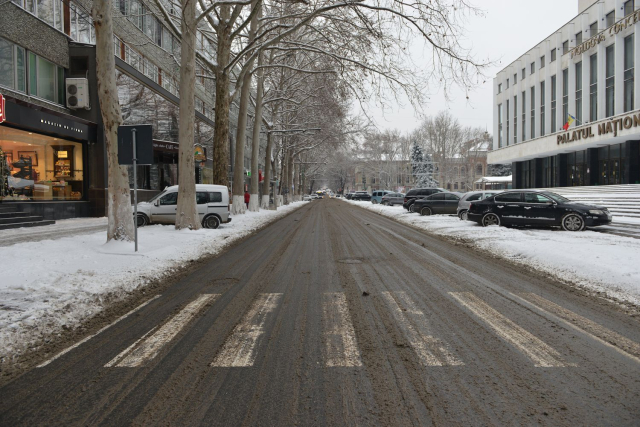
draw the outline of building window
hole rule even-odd
[[[516,144],[518,136],[517,131],[517,122],[518,118],[517,113],[517,95],[515,95],[513,101],[513,144]]]
[[[582,44],[582,32],[580,32],[575,34],[575,46],[580,46],[578,45]]]
[[[10,42],[4,39],[0,38],[0,85],[20,92],[26,92],[26,62],[25,49]]]
[[[556,116],[557,108],[557,80],[556,75],[551,77],[551,131],[552,133],[557,131],[557,120]]]
[[[39,18],[51,26],[62,32],[64,29],[63,20],[64,22],[64,8],[62,0],[10,0],[15,4]]]
[[[606,16],[606,28],[608,28],[615,24],[615,11],[610,11]]]
[[[569,52],[569,41],[567,40],[563,42],[562,47],[563,51],[563,55]]]
[[[634,109],[634,35],[632,34],[624,39],[624,113]]]
[[[606,117],[612,117],[615,113],[615,92],[614,94],[615,82],[614,74],[615,68],[615,60],[614,51],[615,45],[613,44],[606,48],[606,63],[605,98],[605,110]]]
[[[498,84],[498,93],[499,95],[502,91],[502,84],[500,84],[502,83]]]
[[[533,75],[535,71],[535,62],[532,62],[530,65],[530,74]]]
[[[590,33],[590,37],[592,37],[597,34],[598,30],[598,22],[596,21],[591,24],[589,29]]]
[[[564,69],[562,72],[562,82],[563,86],[562,93],[562,124],[565,124],[568,120],[568,113],[569,115],[568,106],[569,84],[568,73],[569,69]]]
[[[28,52],[28,88],[29,94],[49,101],[63,105],[65,101],[64,74],[64,69],[46,60],[31,52]]]
[[[521,132],[522,140],[523,142],[526,138],[526,133],[525,135],[526,129],[526,91],[523,91],[521,95],[522,109],[522,117],[521,128],[522,126]]]
[[[578,125],[582,125],[582,62],[575,63],[575,117]]]
[[[590,62],[589,66],[590,70],[590,77],[589,100],[589,118],[590,122],[597,121],[597,80],[598,82],[597,73],[597,54],[595,54],[590,56]]]
[[[555,61],[556,59],[556,50],[555,48],[551,50],[550,57],[550,63]]]
[[[502,128],[503,124],[502,117],[502,104],[498,104],[498,137],[499,147],[500,149],[503,145],[503,141]]]
[[[513,80],[514,86],[517,82],[517,73],[514,73],[513,78]]]
[[[535,86],[532,86],[530,90],[531,94],[530,99],[530,107],[531,105],[530,114],[530,118],[531,122],[530,129],[530,138],[533,139],[535,138]]]
[[[510,82],[508,78],[506,80],[506,88],[508,89],[510,86]]]
[[[509,145],[510,127],[510,118],[509,114],[510,110],[510,102],[507,98],[506,103],[506,109],[505,113],[506,119],[506,130],[505,135],[506,139],[506,143],[507,147]]]
[[[624,3],[624,15],[626,16],[634,12],[634,0],[629,0]]]
[[[482,164],[477,164],[476,167],[476,176],[482,176],[483,174],[483,168]]]
[[[545,134],[545,83],[544,81],[540,83],[540,98],[541,102],[540,111],[540,136],[544,136]]]
[[[540,69],[544,68],[545,66],[545,57],[544,55],[540,57]]]
[[[524,67],[521,71],[521,79],[524,80],[526,76],[525,72],[525,68]]]
[[[70,3],[69,7],[70,13],[70,36],[72,40],[82,43],[89,44],[95,44],[95,32],[91,16],[83,11],[84,10],[73,3]]]

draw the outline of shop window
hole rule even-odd
[[[26,64],[25,49],[10,42],[0,37],[0,85],[20,92],[26,92]]]
[[[78,200],[82,198],[84,176],[82,144],[6,127],[0,127],[0,200]]]

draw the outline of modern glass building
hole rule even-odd
[[[488,156],[488,164],[512,164],[514,188],[554,187],[640,183],[640,76],[636,77],[636,63],[640,64],[640,42],[635,35],[640,28],[640,0],[580,0],[578,15],[498,73],[494,80],[494,134],[493,149]]]

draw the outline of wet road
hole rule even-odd
[[[0,425],[213,425],[220,426],[363,425],[402,426],[425,425],[638,425],[640,418],[640,321],[609,304],[461,246],[457,246],[337,200],[319,200],[305,206],[177,280],[133,310],[116,319],[63,354],[43,360],[40,366],[0,388]]]

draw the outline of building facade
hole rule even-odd
[[[634,34],[640,33],[640,0],[579,0],[579,14],[554,33],[498,73],[494,80],[493,149],[488,155],[488,164],[512,164],[513,188],[554,187],[640,183],[640,78],[637,74],[635,64],[640,64],[640,42]]]

